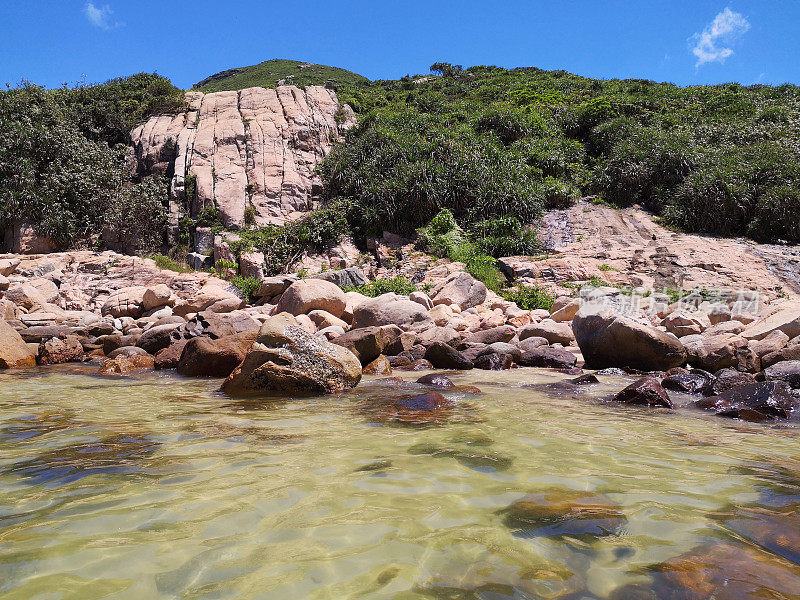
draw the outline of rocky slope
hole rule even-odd
[[[330,149],[340,132],[353,123],[352,112],[341,106],[334,91],[318,86],[309,86],[305,90],[292,86],[282,86],[275,89],[255,87],[241,90],[210,93],[191,91],[186,94],[186,111],[180,114],[155,116],[132,132],[137,171],[141,174],[157,173],[171,178],[171,221],[174,227],[183,214],[197,215],[204,207],[216,206],[226,228],[238,228],[244,224],[246,210],[252,206],[257,224],[281,223],[311,209],[312,191],[315,185],[314,168]]]
[[[585,281],[596,275],[610,283],[659,291],[664,289],[759,290],[769,298],[800,295],[800,247],[758,244],[749,240],[713,237],[674,232],[659,225],[651,214],[636,207],[619,210],[581,202],[568,209],[553,211],[545,215],[538,234],[551,253],[543,259],[512,257],[501,259],[501,265],[506,274],[522,280],[543,279],[557,285],[575,281]]]

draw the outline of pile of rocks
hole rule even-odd
[[[746,385],[780,381],[767,392],[796,399],[800,385],[800,301],[780,300],[762,306],[757,296],[744,294],[711,304],[699,297],[672,304],[654,296],[633,301],[615,288],[597,288],[576,298],[560,296],[549,310],[525,310],[499,297],[462,270],[450,273],[428,292],[417,291],[406,297],[391,293],[372,298],[338,287],[363,281],[363,274],[352,268],[303,279],[294,276],[262,277],[256,304],[249,306],[225,281],[200,273],[182,275],[157,269],[151,262],[118,255],[86,253],[54,266],[54,255],[22,261],[17,257],[0,258],[0,313],[4,325],[0,333],[0,366],[14,367],[98,358],[114,362],[105,371],[113,374],[146,367],[175,368],[185,375],[227,377],[239,371],[227,390],[293,393],[333,391],[355,384],[352,356],[366,373],[389,373],[393,369],[505,369],[522,366],[568,369],[617,367],[636,372],[660,372],[667,383],[716,398],[730,387],[713,384],[720,380]],[[740,399],[707,404],[722,414],[749,415]],[[644,395],[627,392],[624,401],[651,404],[662,395],[648,381]],[[783,399],[783,411],[769,411],[769,418],[788,416],[795,410]],[[130,260],[141,263],[137,272]]]

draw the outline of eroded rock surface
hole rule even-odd
[[[237,228],[244,224],[245,212],[252,205],[257,224],[281,223],[311,209],[312,188],[317,184],[313,169],[329,151],[339,135],[340,124],[335,120],[338,112],[342,117],[341,128],[352,125],[351,111],[340,111],[341,106],[334,91],[318,86],[309,86],[305,90],[292,86],[281,86],[275,89],[253,88],[204,94],[196,91],[187,92],[185,113],[154,116],[131,133],[139,172],[171,176],[171,212],[173,224],[177,224],[183,200],[193,215],[208,206],[216,206],[226,227]]]

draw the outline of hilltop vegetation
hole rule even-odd
[[[239,90],[255,86],[273,88],[279,85],[294,85],[302,88],[311,85],[323,85],[328,82],[338,85],[360,85],[370,82],[367,78],[352,72],[339,68],[291,60],[273,59],[252,66],[230,69],[212,75],[195,84],[192,88],[204,92]]]
[[[132,246],[147,250],[162,244],[166,221],[167,188],[164,182],[150,178],[140,181],[133,180],[127,162],[130,131],[140,121],[155,113],[175,111],[183,106],[183,92],[159,75],[139,74],[98,85],[47,90],[29,83],[0,93],[0,232],[17,219],[35,223],[39,232],[63,247],[96,242],[104,227],[115,236],[130,240]]]
[[[440,62],[431,68],[440,75],[345,86],[339,90],[340,99],[351,104],[359,116],[359,124],[321,166],[327,199],[348,202],[350,223],[358,232],[373,233],[386,228],[409,232],[428,223],[442,208],[450,209],[461,225],[508,215],[530,224],[544,208],[562,206],[582,195],[597,195],[602,201],[621,206],[640,203],[662,217],[665,224],[689,231],[731,236],[744,235],[760,241],[800,241],[800,88],[789,84],[777,87],[729,85],[682,87],[642,80],[596,80],[558,71],[477,66],[465,69]]]

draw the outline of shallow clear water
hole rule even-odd
[[[452,376],[457,383],[477,385],[484,394],[445,393],[460,406],[438,425],[419,427],[387,421],[370,408],[381,399],[398,395],[397,385],[369,380],[350,393],[331,397],[238,403],[216,392],[219,380],[189,380],[158,372],[138,379],[102,379],[62,370],[0,375],[0,598],[16,599],[173,598],[191,599],[394,598],[608,598],[633,583],[662,597],[690,598],[671,581],[656,581],[652,566],[709,543],[728,542],[779,569],[752,594],[719,597],[800,598],[797,546],[792,541],[771,543],[731,516],[740,507],[790,515],[800,498],[800,432],[794,429],[747,425],[695,413],[616,406],[596,400],[622,387],[624,378],[606,378],[598,385],[569,390],[543,387],[566,376],[532,369],[500,373],[475,372]],[[598,494],[619,509],[622,525],[604,535],[552,526],[520,528],[502,510],[531,493],[566,489]],[[796,527],[796,522],[777,517],[778,528]],[[409,381],[419,374],[399,373]]]

